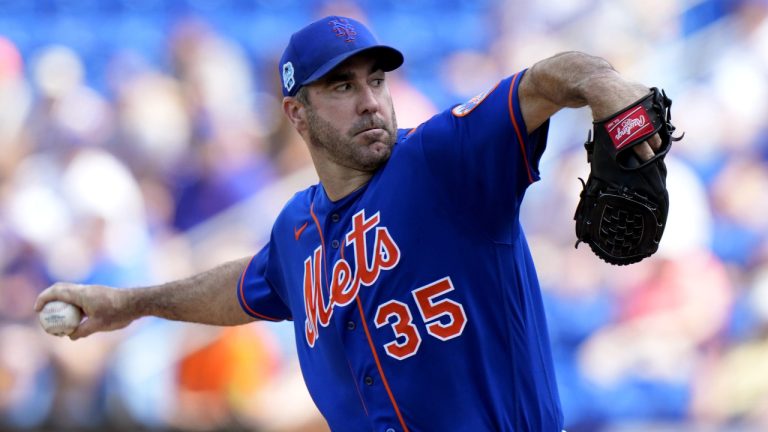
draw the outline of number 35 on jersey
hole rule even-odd
[[[305,334],[308,345],[313,347],[319,337],[319,325],[325,327],[330,323],[334,308],[346,306],[355,300],[361,286],[369,286],[375,283],[382,271],[393,269],[400,261],[400,251],[386,227],[379,226],[380,216],[378,212],[369,218],[365,218],[365,210],[354,214],[352,230],[346,235],[346,244],[354,248],[352,257],[355,261],[354,274],[351,265],[342,257],[335,262],[331,273],[328,302],[323,298],[321,261],[324,257],[322,247],[318,247],[304,262],[304,294],[306,318],[305,325]],[[378,306],[374,319],[377,329],[389,325],[393,332],[393,340],[383,345],[386,354],[396,359],[403,360],[417,353],[422,341],[422,332],[443,342],[461,335],[467,323],[467,318],[463,306],[450,298],[450,292],[455,289],[449,276],[413,290],[411,294],[415,302],[418,315],[416,320],[409,305],[397,299],[391,299]],[[373,257],[367,255],[366,233],[374,229]]]

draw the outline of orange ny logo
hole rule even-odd
[[[329,24],[336,35],[336,36],[345,38],[345,42],[352,42],[356,38],[357,34],[355,28],[347,19],[341,18],[330,20]]]

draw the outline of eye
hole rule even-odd
[[[380,87],[382,86],[384,82],[384,78],[376,78],[372,80],[372,86],[376,87]]]
[[[345,92],[351,89],[351,84],[349,83],[341,83],[333,87],[333,90],[336,92]]]

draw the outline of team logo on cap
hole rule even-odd
[[[295,84],[294,72],[294,68],[291,62],[286,62],[282,68],[282,76],[284,85],[286,89],[289,93]]]
[[[329,22],[336,36],[345,38],[345,42],[351,42],[356,39],[357,33],[354,27],[347,19],[343,18],[337,18]]]

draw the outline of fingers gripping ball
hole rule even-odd
[[[45,305],[39,314],[39,321],[43,329],[48,333],[57,336],[66,336],[71,334],[76,330],[80,323],[82,318],[82,311],[76,306],[60,301],[52,301]]]

